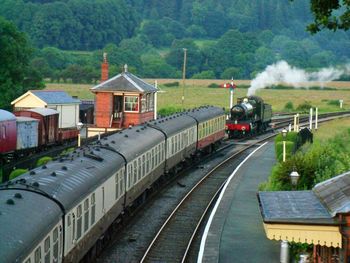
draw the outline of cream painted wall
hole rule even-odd
[[[37,98],[37,97],[30,94],[29,94],[23,98],[16,103],[14,105],[15,108],[44,108],[46,105],[46,103]]]
[[[79,121],[79,104],[64,104],[60,105],[49,105],[48,108],[56,109],[59,113],[59,128],[65,128],[76,127],[76,125]]]

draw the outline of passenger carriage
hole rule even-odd
[[[189,110],[191,111],[186,112],[187,115],[192,117],[197,121],[198,129],[198,134],[197,149],[203,150],[214,144],[224,138],[225,134],[225,121],[226,121],[224,112],[222,108],[211,106],[207,106],[205,107],[201,107],[197,109]]]
[[[221,109],[214,107],[206,107],[197,110],[160,119],[147,124],[130,128],[104,138],[100,141],[77,149],[73,152],[65,155],[56,160],[20,176],[6,184],[0,185],[0,200],[13,200],[0,203],[0,224],[6,225],[6,229],[0,236],[0,247],[9,249],[0,249],[0,257],[6,262],[77,262],[92,248],[112,223],[166,172],[173,168],[198,150],[206,148],[224,137],[224,114]]]
[[[164,134],[166,141],[165,156],[166,154],[166,163],[165,172],[168,172],[175,167],[175,166],[191,156],[196,150],[197,132],[197,125],[195,120],[189,116],[182,114],[177,114],[167,117],[154,121],[148,123],[149,126],[160,131]]]
[[[163,133],[157,130],[146,126],[135,126],[110,136],[103,141],[103,144],[108,144],[112,149],[120,154],[126,160],[126,192],[127,190],[125,205],[126,207],[132,205],[134,200],[138,197],[148,188],[164,173],[165,163],[165,139]]]

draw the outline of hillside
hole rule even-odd
[[[132,71],[142,77],[180,78],[183,64],[183,48],[187,48],[188,54],[186,77],[191,78],[250,78],[270,64],[282,59],[295,66],[311,69],[347,63],[349,59],[350,33],[325,31],[312,36],[304,30],[311,19],[308,1],[271,0],[237,1],[221,0],[172,0],[166,1],[154,0],[3,0],[0,6],[0,15],[15,23],[20,30],[26,32],[37,50],[32,61],[32,67],[40,72],[43,77],[56,81],[91,82],[99,79],[99,67],[103,51],[108,53],[112,74],[118,73],[126,62]]]

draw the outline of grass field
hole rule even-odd
[[[191,108],[203,105],[212,105],[229,108],[229,90],[221,88],[210,88],[207,86],[213,83],[218,84],[223,84],[230,80],[194,80],[190,79],[185,81],[185,87],[183,90],[182,80],[161,79],[157,81],[161,90],[158,94],[158,109],[170,106],[181,108],[182,104],[181,98],[184,89],[185,98],[184,107]],[[299,105],[307,101],[314,107],[318,107],[320,112],[337,111],[339,107],[336,102],[340,99],[344,99],[343,107],[350,110],[350,82],[330,82],[325,86],[335,88],[335,90],[302,90],[298,89],[282,90],[275,90],[269,89],[259,90],[256,95],[261,96],[266,102],[271,104],[274,111],[283,111],[284,107],[287,102],[292,102],[295,108]],[[94,85],[82,84],[48,84],[46,89],[55,90],[65,90],[72,96],[77,96],[81,99],[94,99],[93,93],[89,89]],[[245,96],[248,89],[241,89],[237,88],[234,93],[234,102],[236,102],[236,98]],[[178,81],[181,85],[177,87],[166,87],[162,84],[169,83]],[[246,80],[237,80],[233,81],[238,85],[249,85],[250,81]],[[146,79],[147,83],[154,83],[154,80]]]
[[[314,133],[315,138],[322,143],[327,141],[329,139],[333,138],[337,135],[339,135],[349,130],[350,124],[350,118],[341,118],[343,119],[339,119],[320,124],[319,128],[316,133]]]

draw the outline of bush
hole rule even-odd
[[[284,109],[288,111],[293,111],[294,110],[294,106],[292,102],[290,101],[289,101],[285,104]]]
[[[215,73],[213,71],[209,70],[207,71],[203,71],[199,73],[194,74],[192,77],[192,79],[215,79]]]
[[[307,112],[309,112],[310,108],[314,108],[313,107],[309,101],[305,101],[304,103],[297,105],[299,106],[295,109],[298,111]]]
[[[286,141],[286,159],[289,159],[293,154],[295,150],[296,145],[295,143],[290,141]],[[275,143],[276,156],[279,162],[283,161],[283,141],[281,142]]]
[[[212,83],[207,86],[210,88],[218,88],[221,86],[215,83]]]
[[[10,173],[9,178],[9,180],[11,180],[29,171],[27,170],[29,169],[17,169],[15,170],[14,170]]]
[[[165,108],[161,108],[158,112],[158,115],[163,116],[161,117],[167,116],[173,114],[177,112],[181,112],[182,110],[182,108],[173,106],[169,106]]]
[[[179,86],[179,82],[177,80],[176,82],[164,83],[163,85],[166,87],[178,87]]]
[[[41,158],[37,161],[36,166],[37,167],[44,165],[53,160],[52,159],[52,158],[48,156],[45,156]]]
[[[339,106],[340,106],[339,100],[329,100],[327,103],[328,105]]]

